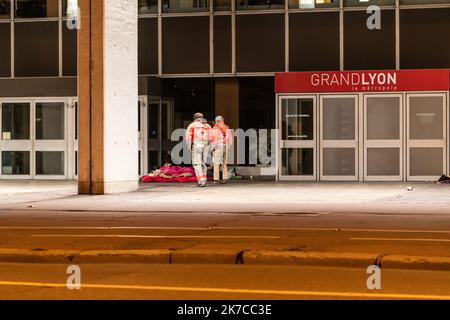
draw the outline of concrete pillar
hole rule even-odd
[[[80,194],[100,194],[132,191],[138,189],[138,116],[137,112],[138,90],[137,47],[137,1],[121,0],[79,0],[80,14],[80,26],[78,37],[78,96],[79,142],[78,161],[79,185],[78,190]]]
[[[236,78],[224,78],[220,79],[215,79],[215,107],[216,115],[222,115],[225,119],[226,123],[233,129],[239,128],[239,80]]]

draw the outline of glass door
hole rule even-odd
[[[447,117],[446,98],[445,94],[407,94],[407,174],[408,180],[421,181],[436,181],[442,174],[446,174],[447,162],[447,146],[446,121]]]
[[[34,119],[35,123],[34,128],[35,130],[34,141],[35,179],[67,179],[67,153],[66,112],[68,105],[67,100],[37,100],[34,104]]]
[[[402,181],[404,176],[403,171],[403,104],[401,94],[376,94],[364,96],[364,181]]]
[[[32,120],[32,105],[31,101],[11,101],[5,100],[0,102],[0,121],[1,125],[0,148],[0,161],[1,165],[0,176],[1,179],[30,179],[34,170],[32,166]]]
[[[151,99],[148,104],[147,113],[147,144],[148,148],[147,151],[148,159],[147,157],[148,171],[149,171],[159,168],[169,159],[169,153],[172,147],[171,136],[174,126],[174,108],[173,101],[169,99]]]
[[[280,148],[279,161],[280,165],[279,180],[308,180],[317,181],[316,169],[317,157],[316,119],[317,115],[316,100],[316,96],[299,96],[297,97],[280,97],[279,102],[278,118],[280,131]]]
[[[358,181],[358,161],[359,157],[358,146],[358,96],[354,95],[321,95],[320,101],[320,180],[325,181]]]

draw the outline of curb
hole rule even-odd
[[[37,263],[60,264],[121,263],[177,264],[223,264],[234,265],[238,264],[247,265],[313,266],[322,267],[349,267],[366,268],[371,265],[376,265],[388,269],[409,269],[450,271],[450,257],[438,257],[416,256],[369,254],[322,252],[295,252],[273,251],[243,251],[197,250],[193,249],[179,250],[99,250],[79,251],[57,250],[43,250],[37,251],[25,249],[0,249],[0,263]]]

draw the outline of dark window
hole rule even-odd
[[[289,0],[289,8],[294,9],[310,9],[315,8],[334,7],[339,7],[339,0],[312,0],[308,1],[298,0]]]
[[[24,23],[15,23],[15,75],[21,77],[46,76],[58,76],[59,72],[58,54],[59,50],[58,39],[58,22],[30,22]]]
[[[153,13],[157,13],[158,9],[158,0],[139,0],[138,2],[138,6],[139,14],[146,14]]]
[[[64,165],[65,159],[64,152],[57,151],[45,152],[38,151],[36,154],[36,175],[64,175],[65,171],[65,167]]]
[[[405,10],[400,10],[400,60],[401,68],[450,68],[450,8],[439,8],[439,9]]]
[[[284,7],[284,0],[236,0],[236,9],[240,10],[244,10],[273,9],[283,9]]]
[[[207,0],[198,0],[194,1],[190,0],[162,0],[162,8],[163,12],[186,12],[205,11],[209,11],[209,1]]]
[[[149,18],[140,18],[138,23],[139,29],[138,34],[139,42],[138,47],[139,55],[138,59],[139,63],[139,74],[158,74],[158,24],[157,19]]]
[[[10,0],[0,0],[0,19],[10,19]]]
[[[0,77],[11,77],[11,58],[10,25],[9,23],[5,24],[0,24]]]
[[[16,18],[33,18],[54,17],[59,17],[59,0],[23,0],[21,1],[16,1]]]
[[[30,175],[30,152],[26,151],[2,151],[2,175]]]
[[[346,70],[377,69],[395,69],[396,65],[395,60],[395,12],[392,10],[381,10],[381,29],[374,29],[372,30],[367,27],[367,19],[371,16],[364,11],[344,12],[344,19],[345,67]]]
[[[368,7],[369,5],[388,6],[394,6],[396,1],[397,0],[372,0],[369,2],[368,0],[364,1],[358,0],[344,0],[344,6],[347,7],[359,7],[363,6],[364,7]]]
[[[231,9],[231,0],[214,0],[214,10],[217,11],[230,11]]]
[[[62,58],[63,60],[63,76],[77,76],[77,30],[69,30],[63,22],[63,32],[62,36],[63,54]]]
[[[309,71],[338,70],[340,65],[339,60],[339,13],[335,12],[326,12],[324,13],[304,13],[290,14],[289,23],[290,21],[290,71]]]
[[[231,20],[231,16],[215,16],[214,19],[214,72],[219,73],[232,73],[232,66],[231,62],[232,58]]]
[[[2,140],[30,140],[30,104],[26,103],[2,103]]]
[[[238,72],[265,72],[284,71],[285,67],[284,63],[285,47],[285,34],[284,15],[280,14],[259,14],[257,15],[240,15],[236,16],[236,63]]]
[[[163,19],[163,73],[168,74],[193,73],[209,73],[209,17],[172,17]]]

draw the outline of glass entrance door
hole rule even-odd
[[[398,94],[376,94],[364,96],[364,181],[402,181],[404,176],[403,173],[403,108],[402,95]]]
[[[1,165],[0,178],[5,179],[67,179],[68,173],[67,166],[68,160],[67,115],[67,99],[36,99],[34,100],[12,100],[0,102],[1,126],[0,149],[0,161]]]
[[[32,128],[31,114],[32,110],[32,103],[29,101],[5,101],[0,103],[1,130],[0,145],[0,160],[1,166],[0,177],[3,179],[31,179],[33,170],[32,165],[32,146],[31,142]]]
[[[446,113],[446,98],[445,94],[407,94],[407,174],[408,180],[421,181],[436,181],[442,174],[446,174],[447,160],[446,135],[446,121],[447,117]]]
[[[147,143],[148,149],[147,151],[148,157],[147,161],[148,165],[148,171],[161,167],[166,160],[172,147],[171,136],[174,126],[174,106],[172,100],[160,99],[156,99],[154,100],[150,100],[148,104],[147,115]]]
[[[280,150],[279,161],[280,165],[279,180],[317,180],[316,168],[317,158],[317,140],[316,133],[317,105],[315,96],[300,96],[298,97],[281,97],[279,103],[279,121],[278,126],[280,129]]]
[[[358,148],[358,96],[354,95],[321,95],[320,100],[320,181],[358,181],[358,161],[359,157]]]

